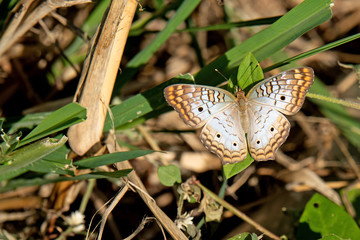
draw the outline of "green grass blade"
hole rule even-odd
[[[146,32],[146,25],[153,20],[157,18],[166,18],[165,14],[168,12],[172,10],[177,10],[182,2],[182,0],[177,0],[169,3],[163,4],[163,6],[158,9],[154,12],[151,13],[151,15],[145,16],[143,16],[132,23],[132,25],[130,29],[129,36],[137,36],[145,32]]]
[[[272,24],[280,18],[280,16],[276,16],[276,17],[263,18],[254,20],[244,21],[234,22],[222,24],[218,24],[209,26],[201,27],[194,27],[178,30],[175,32],[189,32],[208,31],[229,30],[229,29],[245,27],[256,26],[263,25]]]
[[[245,57],[250,52],[254,55],[259,62],[269,57],[276,52],[283,48],[306,32],[331,18],[331,10],[330,8],[331,0],[308,0],[303,2],[294,8],[269,27],[256,34],[245,41],[241,44],[231,49],[202,69],[195,77],[198,84],[205,84],[213,86],[223,82],[223,78],[212,73],[216,68],[226,76],[229,76],[235,67],[240,64],[241,59]]]
[[[67,128],[86,119],[86,109],[82,107],[76,103],[71,103],[59,109],[51,114],[46,118],[34,129],[23,139],[20,142],[18,146],[19,147],[44,137],[48,135],[59,131]]]
[[[168,22],[166,26],[153,40],[146,48],[139,53],[132,59],[128,63],[122,74],[118,76],[117,80],[122,86],[133,77],[137,72],[140,67],[147,63],[150,58],[165,42],[176,29],[194,10],[201,1],[199,0],[184,0],[181,5],[177,10],[175,14]]]
[[[114,163],[123,161],[136,158],[142,156],[155,152],[151,150],[135,150],[133,151],[119,152],[103,155],[92,157],[77,161],[73,163],[76,166],[84,168],[94,168],[105,165],[114,164]]]
[[[331,102],[322,101],[318,99],[312,98],[308,99],[317,104],[322,114],[332,121],[341,131],[344,136],[356,147],[360,147],[360,122],[350,116],[344,107],[338,104],[335,104]],[[327,89],[325,84],[320,81],[317,77],[315,81],[309,91],[309,92],[325,96],[332,96]]]
[[[40,177],[28,179],[15,179],[9,182],[7,185],[0,188],[0,193],[10,191],[15,189],[19,187],[30,186],[37,186],[52,183],[67,181],[76,181],[93,179],[116,178],[125,177],[133,170],[131,169],[126,169],[122,170],[113,172],[95,172],[72,177],[62,176],[47,178]]]
[[[102,17],[98,17],[103,15],[110,3],[110,0],[103,0],[101,1],[96,1],[96,5],[89,15],[81,28],[84,33],[83,38],[77,37],[74,40],[64,51],[63,57],[59,59],[52,64],[51,70],[51,74],[48,74],[48,79],[52,82],[54,82],[56,77],[60,76],[64,71],[64,69],[72,64],[74,65],[82,63],[86,57],[86,52],[82,46],[89,40],[87,39],[83,39],[87,36],[92,37],[101,22]]]
[[[297,61],[304,58],[311,56],[324,51],[329,50],[336,47],[346,43],[357,39],[360,38],[360,33],[347,37],[339,40],[338,40],[320,47],[313,49],[289,58],[281,61],[275,64],[264,69],[264,73],[271,70],[285,65],[291,62]]]
[[[27,168],[28,171],[47,174],[50,173],[62,174],[73,175],[74,173],[73,169],[70,168],[72,161],[71,159],[67,159],[68,154],[70,150],[64,145],[63,146],[48,155],[37,161],[29,165]]]
[[[31,129],[38,125],[47,117],[52,113],[50,112],[44,112],[42,113],[37,113],[29,114],[25,116],[22,117],[18,117],[6,118],[6,121],[4,123],[4,128],[10,130],[6,131],[10,134],[13,134],[23,128],[30,129]]]
[[[67,136],[64,136],[60,139],[48,138],[39,141],[33,144],[26,146],[15,151],[8,156],[8,164],[0,166],[0,182],[12,178],[21,174],[27,171],[27,167],[37,161],[43,158],[47,155],[53,152],[63,146],[67,140]]]

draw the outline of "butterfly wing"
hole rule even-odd
[[[286,117],[278,111],[270,107],[251,103],[249,103],[248,113],[251,120],[249,123],[249,128],[247,134],[249,149],[251,155],[255,160],[260,161],[271,160],[275,159],[275,153],[280,146],[284,143],[288,136],[290,131],[290,124]]]
[[[166,87],[164,90],[164,95],[167,102],[177,111],[184,122],[189,126],[197,128],[203,126],[206,122],[209,119],[215,114],[227,107],[237,99],[230,93],[222,89],[218,88],[198,85],[182,84],[176,84]]]
[[[214,115],[206,124],[203,128],[200,135],[201,140],[205,147],[209,150],[214,153],[222,160],[223,164],[239,162],[245,159],[247,155],[247,147],[245,135],[244,131],[241,125],[240,114],[236,103],[232,103],[230,106]]]
[[[308,67],[304,67],[300,68],[296,68],[288,70],[265,80],[259,83],[252,88],[247,95],[248,102],[254,102],[261,105],[265,105],[275,109],[287,115],[292,115],[298,112],[304,102],[306,93],[312,84],[314,79],[314,74],[312,69]]]

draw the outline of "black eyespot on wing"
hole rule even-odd
[[[237,142],[233,142],[233,146],[236,147],[237,146]]]
[[[200,112],[202,112],[204,110],[203,107],[199,107],[198,110]]]
[[[256,143],[259,144],[260,144],[260,140],[257,140]]]
[[[283,102],[286,98],[285,96],[281,96],[280,98]]]
[[[217,138],[220,138],[221,136],[220,132],[219,134],[218,132],[216,135]]]
[[[274,127],[271,127],[270,130],[272,132],[275,130]]]

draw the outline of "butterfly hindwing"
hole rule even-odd
[[[259,104],[268,106],[277,110],[287,115],[292,115],[299,111],[304,102],[306,93],[312,84],[314,78],[314,74],[312,69],[308,67],[304,67],[300,68],[296,68],[288,70],[272,77],[264,80],[256,85],[251,89],[247,95],[248,102],[254,102]]]
[[[235,102],[225,109],[219,112],[210,119],[203,128],[200,135],[201,140],[205,147],[218,156],[222,160],[223,164],[239,162],[245,159],[247,155],[247,146],[246,142],[245,133],[241,125],[240,117],[239,113],[238,108]]]
[[[284,115],[278,111],[270,107],[256,104],[250,104],[248,110],[250,122],[249,120],[249,128],[247,134],[248,143],[249,147],[249,151],[251,155],[255,160],[260,161],[271,160],[275,159],[275,153],[280,146],[284,143],[288,136],[290,131],[290,123]]]
[[[180,116],[187,125],[198,128],[205,124],[207,120],[227,106],[235,101],[235,97],[228,92],[222,89],[218,88],[203,86],[199,85],[181,84],[176,84],[166,87],[164,90],[164,95],[167,102],[178,112]]]

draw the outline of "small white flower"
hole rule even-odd
[[[192,219],[193,221],[193,217],[191,217],[191,213],[185,213],[181,215],[175,220],[175,222],[176,226],[180,229],[186,231],[186,230],[188,227],[188,225],[192,225],[193,224]]]
[[[73,231],[74,233],[78,233],[84,231],[85,229],[85,225],[83,224],[81,224],[73,227]]]
[[[84,226],[85,220],[85,216],[81,213],[78,211],[74,211],[76,212],[72,212],[70,216],[65,218],[66,223],[73,228],[73,232],[80,232],[84,230],[85,230],[85,224]]]

